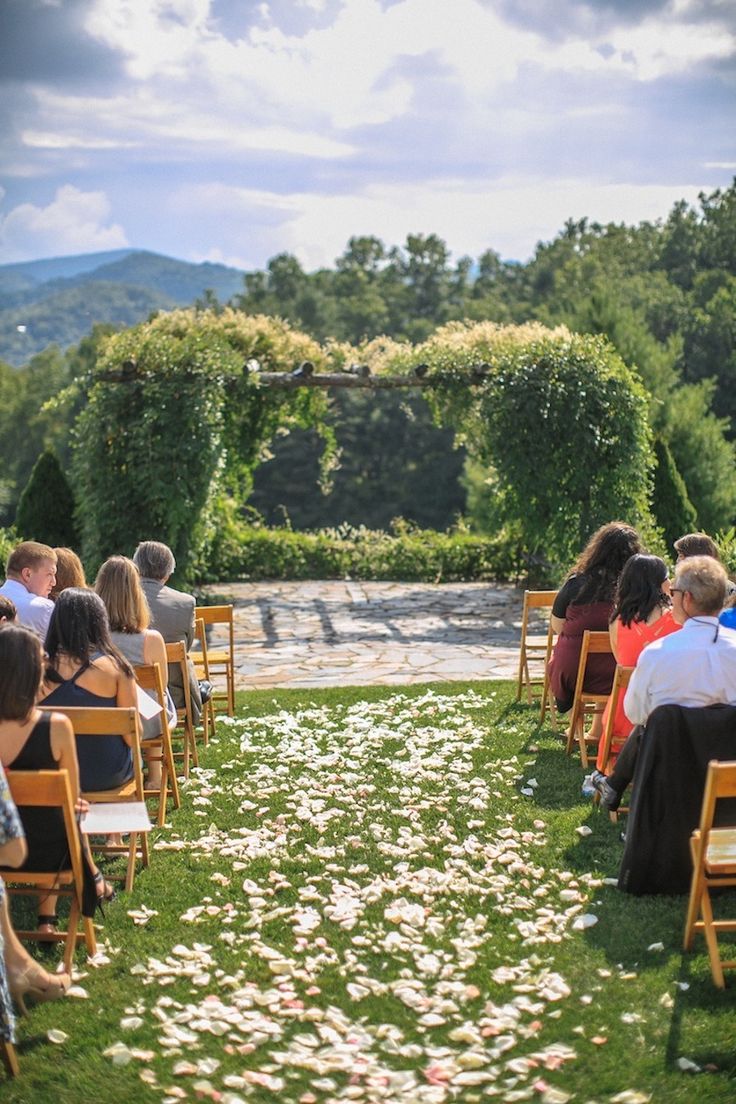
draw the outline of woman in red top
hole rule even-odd
[[[671,611],[670,585],[664,561],[655,555],[636,554],[630,558],[624,568],[619,581],[609,628],[612,649],[617,662],[621,666],[634,667],[643,649],[651,642],[678,630],[681,626],[674,621]],[[628,738],[634,726],[624,712],[624,696],[620,694],[613,729],[612,746],[620,745]],[[602,718],[604,729],[609,715],[610,698]],[[599,746],[597,768],[602,771],[607,765],[601,762],[601,750]]]
[[[549,666],[550,686],[560,713],[567,713],[572,707],[584,631],[607,631],[614,604],[614,596],[620,574],[630,557],[641,550],[640,537],[633,527],[622,522],[611,522],[594,533],[557,595],[552,610],[551,622],[554,632],[559,634]],[[584,688],[588,693],[605,694],[610,693],[616,662],[611,655],[595,654],[590,657],[586,669]]]

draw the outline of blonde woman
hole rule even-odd
[[[150,613],[140,581],[139,573],[132,560],[122,556],[111,556],[100,568],[95,583],[95,590],[106,606],[110,623],[111,638],[116,647],[134,666],[159,663],[164,687],[168,681],[168,668],[165,643],[159,631],[149,628]],[[142,718],[142,740],[157,738],[161,733],[160,720],[154,718]],[[148,783],[152,788],[161,784],[161,763],[154,762],[149,765]],[[171,704],[167,709],[171,723],[176,723],[176,715]]]

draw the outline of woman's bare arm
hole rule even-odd
[[[164,689],[166,688],[169,679],[166,646],[162,636],[157,630],[147,630],[144,642],[144,659],[147,664],[158,663],[160,667]]]

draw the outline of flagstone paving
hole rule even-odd
[[[516,677],[523,591],[508,584],[471,583],[441,584],[334,581],[219,584],[206,588],[212,596],[235,605],[237,688],[298,688],[382,684],[398,685],[422,682]],[[213,643],[223,640],[221,634],[215,633]]]

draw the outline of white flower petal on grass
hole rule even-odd
[[[47,1033],[47,1037],[50,1042],[59,1045],[63,1044],[69,1037],[67,1034],[59,1029],[50,1029]]]
[[[129,1064],[133,1059],[133,1053],[127,1045],[121,1042],[117,1042],[103,1052],[103,1056],[111,1058],[114,1066],[124,1066]]]
[[[593,830],[589,825],[581,825],[575,828],[576,833],[582,837],[587,837],[591,835]]]
[[[648,1104],[652,1099],[652,1095],[636,1090],[625,1090],[610,1098],[610,1104]]]
[[[89,994],[84,988],[78,985],[72,985],[66,992],[66,996],[79,999],[89,999]]]
[[[701,1067],[691,1060],[684,1056],[678,1058],[675,1063],[676,1067],[683,1072],[698,1073],[701,1071]]]
[[[664,944],[661,942],[656,942],[651,944],[647,948],[648,952],[660,952],[664,950]]]
[[[580,931],[588,929],[598,923],[598,917],[593,914],[587,913],[575,918],[572,925],[572,929],[576,931]]]

